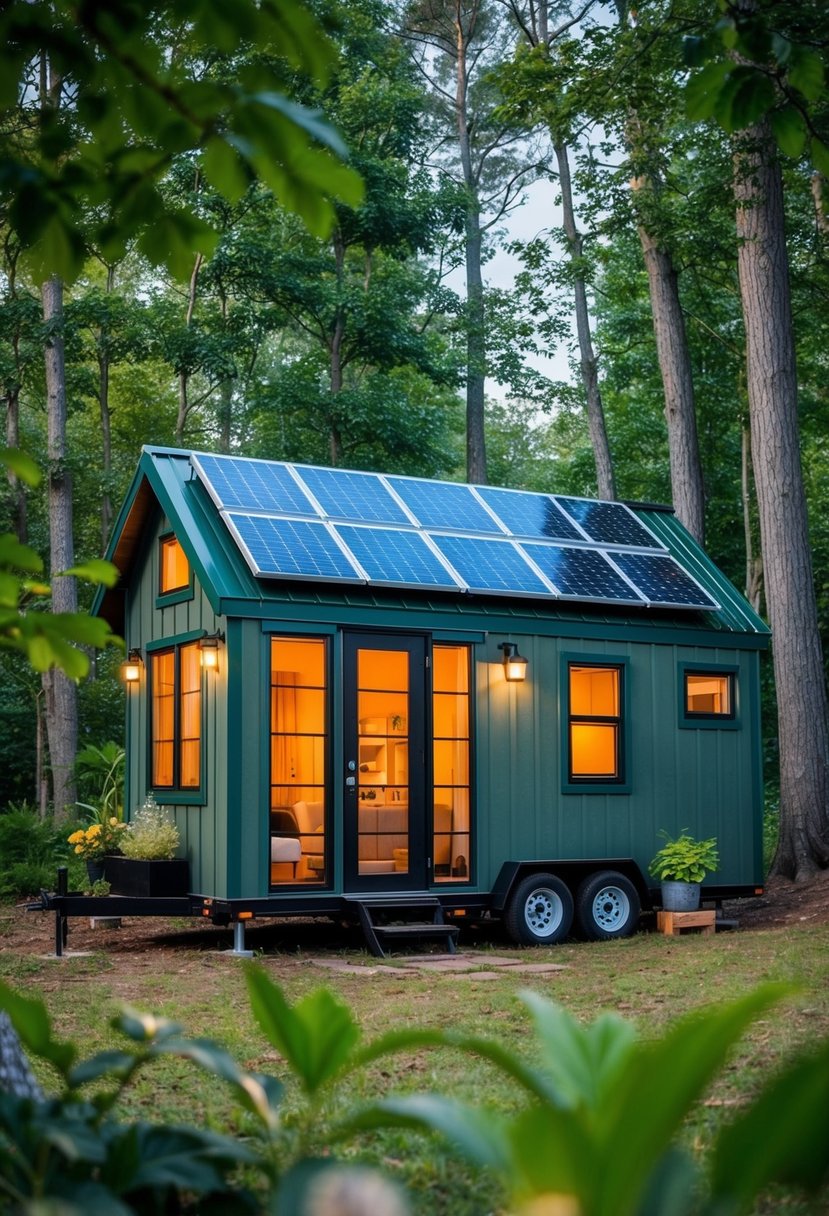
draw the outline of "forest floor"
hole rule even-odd
[[[228,950],[231,945],[231,930],[215,928],[195,919],[136,918],[124,919],[117,930],[98,925],[94,928],[86,917],[70,920],[68,950],[74,952],[103,950],[132,955],[181,948],[195,950]],[[778,878],[769,881],[763,896],[725,903],[724,916],[737,921],[739,931],[756,931],[786,927],[829,925],[829,871],[823,871],[808,882],[794,883]],[[325,919],[317,921],[265,921],[252,923],[247,932],[247,945],[256,951],[301,952],[307,955],[317,953],[324,955],[365,948],[359,930],[334,926]],[[54,919],[49,915],[26,912],[24,905],[0,910],[0,949],[22,957],[54,952]],[[463,931],[461,949],[481,944],[512,949],[496,923]]]

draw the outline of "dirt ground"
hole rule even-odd
[[[232,947],[232,932],[197,921],[138,918],[123,920],[119,929],[91,928],[88,918],[71,919],[67,948],[71,951],[113,951],[122,956],[154,954],[157,965],[163,965],[157,952],[170,950],[180,953],[222,950]],[[772,929],[803,923],[814,925],[829,924],[829,871],[824,871],[808,882],[794,883],[779,879],[771,880],[763,896],[724,904],[724,916],[737,921],[741,931]],[[362,949],[364,944],[358,930],[335,926],[328,920],[311,921],[271,921],[252,924],[247,933],[247,947],[268,952],[336,954],[348,949]],[[0,908],[0,952],[12,951],[19,957],[54,953],[54,917],[17,907]],[[465,929],[460,946],[473,948],[478,941],[502,947],[508,945],[498,924]],[[137,966],[146,966],[148,960],[136,960]]]

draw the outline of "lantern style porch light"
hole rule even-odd
[[[220,643],[224,643],[224,635],[220,630],[213,634],[208,634],[201,638],[198,643],[202,668],[208,671],[219,672],[219,653]]]
[[[509,642],[502,642],[498,647],[503,653],[503,664],[506,680],[512,682],[521,682],[525,680],[528,666],[528,660],[518,652],[517,644]]]
[[[134,684],[140,681],[143,662],[141,651],[137,648],[133,648],[129,650],[127,658],[121,665],[121,672],[123,680],[127,684]]]

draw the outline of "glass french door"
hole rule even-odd
[[[344,759],[345,763],[344,852],[345,890],[353,891],[423,889],[427,883],[425,705],[426,641],[421,637],[390,638],[368,634],[346,634],[344,638]]]

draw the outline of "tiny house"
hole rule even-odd
[[[139,807],[148,792],[175,817],[189,867],[192,908],[235,923],[249,916],[336,915],[373,906],[433,906],[439,921],[497,915],[518,942],[556,942],[575,926],[592,939],[629,934],[655,895],[646,871],[662,830],[717,837],[722,864],[703,894],[710,900],[755,892],[763,877],[759,654],[768,644],[768,629],[666,508],[146,447],[107,554],[122,573],[118,587],[100,593],[95,607],[125,639],[130,661],[127,688],[127,808]]]

